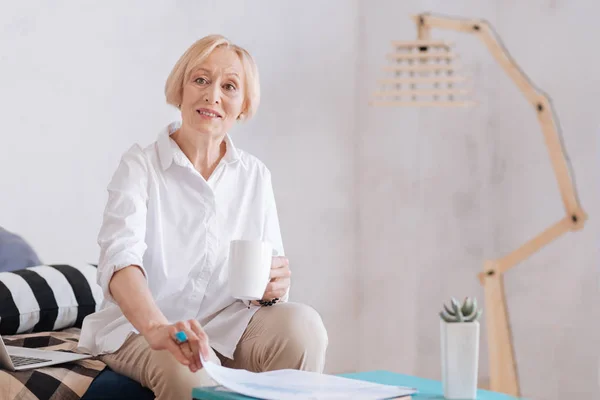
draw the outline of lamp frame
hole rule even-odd
[[[512,335],[509,323],[504,284],[504,274],[539,250],[567,232],[581,230],[588,217],[579,202],[569,173],[564,150],[560,140],[558,118],[549,96],[534,85],[521,70],[501,41],[491,25],[483,19],[462,19],[425,13],[411,16],[417,26],[418,41],[431,41],[431,29],[443,29],[472,34],[480,39],[497,62],[522,93],[535,111],[540,125],[564,207],[565,213],[564,217],[516,249],[498,259],[484,261],[483,270],[478,275],[479,280],[484,289],[484,303],[489,357],[490,389],[520,397],[520,388],[516,365]]]

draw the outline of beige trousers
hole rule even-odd
[[[310,371],[323,372],[328,338],[322,321],[318,313],[311,307],[296,303],[281,303],[270,307],[263,307],[255,313],[239,342],[234,354],[234,361],[212,351],[211,360],[227,367],[242,369],[258,372],[290,368]],[[134,379],[152,390],[158,400],[169,399],[191,399],[192,387],[215,385],[203,369],[193,374],[186,366],[181,364],[167,351],[156,351],[151,349],[142,335],[132,335],[116,353],[100,356],[101,360],[116,372]]]

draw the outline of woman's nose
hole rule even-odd
[[[219,104],[220,100],[221,93],[220,88],[216,85],[210,85],[212,86],[207,89],[207,93],[205,95],[205,101],[210,104]]]

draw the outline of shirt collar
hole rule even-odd
[[[157,142],[158,152],[162,168],[165,170],[169,168],[173,162],[181,166],[189,166],[190,162],[176,143],[169,137],[180,128],[181,122],[177,121],[171,123],[160,132]],[[226,152],[222,160],[225,164],[230,164],[239,161],[244,168],[248,167],[241,157],[240,153],[233,143],[229,135],[227,133],[224,138],[226,145]]]

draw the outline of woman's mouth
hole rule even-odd
[[[212,110],[204,108],[196,110],[199,115],[206,118],[221,118],[221,115],[218,113]]]

